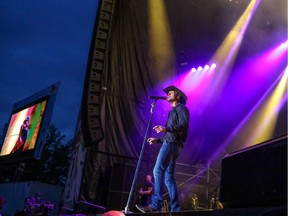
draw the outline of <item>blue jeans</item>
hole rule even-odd
[[[156,163],[153,170],[154,180],[154,193],[152,197],[152,202],[149,206],[154,209],[161,210],[163,203],[163,198],[162,198],[164,191],[163,187],[165,182],[170,198],[170,204],[171,212],[178,212],[182,210],[179,204],[177,188],[174,176],[174,172],[177,159],[181,151],[182,147],[180,144],[170,143],[166,143],[165,140],[160,149],[157,158]]]

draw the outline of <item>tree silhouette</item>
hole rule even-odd
[[[60,185],[64,185],[67,177],[68,170],[71,154],[72,140],[68,141],[68,143],[64,144],[65,137],[58,128],[51,124],[46,139],[42,155],[40,160],[34,160],[15,164],[7,165],[0,167],[1,173],[0,182],[26,181],[39,181],[45,183]],[[19,176],[19,168],[21,173]]]

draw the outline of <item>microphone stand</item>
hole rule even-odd
[[[154,98],[154,102],[151,105],[150,115],[148,123],[146,130],[146,131],[142,145],[141,151],[140,154],[136,168],[136,169],[133,180],[129,194],[127,202],[125,209],[125,213],[132,213],[129,211],[129,207],[133,191],[134,191],[135,186],[139,171],[140,167],[140,166],[144,152],[146,142],[148,133],[150,126],[156,103],[157,98]]]

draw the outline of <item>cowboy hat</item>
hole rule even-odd
[[[188,99],[188,98],[184,92],[183,92],[178,88],[173,85],[169,86],[163,89],[163,90],[167,95],[169,92],[169,91],[173,90],[177,92],[181,95],[181,99],[180,103],[184,104],[185,105]]]

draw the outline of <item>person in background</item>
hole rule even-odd
[[[152,197],[154,185],[152,180],[152,176],[150,175],[146,175],[145,182],[143,186],[138,190],[139,198],[137,204],[144,206],[149,205],[151,203],[151,199]]]

